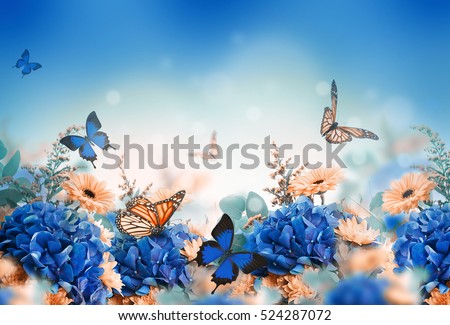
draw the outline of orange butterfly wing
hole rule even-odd
[[[337,111],[337,102],[338,96],[337,87],[335,81],[335,80],[332,81],[331,92],[332,111],[333,123],[334,123],[336,119]]]
[[[157,222],[157,226],[163,227],[170,219],[180,205],[186,193],[184,190],[183,190],[176,193],[168,199],[163,200],[155,203],[153,205],[156,212]]]
[[[122,232],[135,237],[141,237],[148,236],[151,234],[154,227],[148,220],[132,213],[128,211],[120,211],[116,218],[116,225],[118,229]]]
[[[328,130],[329,132],[329,130],[334,122],[332,111],[329,107],[324,108],[324,112],[321,127],[321,134],[323,137]]]
[[[147,220],[154,226],[158,226],[158,218],[157,213],[151,206],[151,202],[147,199],[144,197],[140,196],[136,198],[135,198],[127,204],[127,210],[136,215]]]
[[[328,142],[333,144],[337,144],[345,142],[349,142],[352,141],[352,137],[347,133],[343,131],[339,128],[339,127],[331,131],[326,134],[325,138]]]
[[[376,140],[380,139],[379,138],[376,134],[372,132],[365,129],[352,127],[341,126],[337,128],[340,129],[345,132],[357,138],[366,138]]]

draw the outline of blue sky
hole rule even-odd
[[[346,150],[351,155],[364,147],[372,148],[375,156],[387,148],[382,126],[383,120],[397,139],[409,133],[411,124],[428,124],[450,142],[450,131],[447,126],[450,115],[450,3],[446,1],[322,1],[143,1],[90,1],[86,0],[56,1],[0,1],[0,94],[1,120],[0,135],[13,147],[22,149],[34,158],[69,124],[82,124],[90,111],[96,110],[110,138],[120,140],[125,132],[139,141],[167,141],[177,134],[196,134],[206,142],[213,128],[224,142],[261,140],[269,133],[281,142],[303,143],[320,140],[318,129],[324,106],[329,105],[329,83],[336,78],[339,91],[338,119],[343,123],[369,128],[380,135],[379,143],[359,141]],[[11,68],[25,48],[30,50],[32,60],[42,64],[43,68],[22,79],[19,70]]]

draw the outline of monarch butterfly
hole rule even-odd
[[[338,126],[338,123],[336,122],[337,100],[337,87],[335,82],[333,79],[331,89],[331,94],[332,108],[327,107],[325,108],[321,125],[321,135],[325,137],[326,141],[330,143],[335,144],[352,141],[352,136],[356,138],[366,138],[376,140],[380,139],[377,135],[372,132],[365,129],[352,127],[342,126]]]
[[[183,190],[176,193],[167,199],[154,203],[142,196],[139,196],[127,203],[125,212],[120,210],[116,218],[116,227],[122,232],[135,237],[141,237],[160,234],[164,229],[166,224],[170,219],[180,205],[186,193],[184,190]]]

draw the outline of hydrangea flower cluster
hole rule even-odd
[[[112,252],[117,262],[116,271],[121,275],[124,286],[122,290],[123,295],[127,296],[134,295],[145,295],[149,293],[152,286],[160,286],[166,288],[171,288],[177,285],[183,288],[189,287],[191,280],[186,264],[188,262],[186,258],[180,254],[180,250],[185,246],[184,241],[197,238],[197,236],[189,233],[186,225],[178,224],[170,228],[167,228],[157,236],[145,237],[139,239],[129,236],[125,236],[117,237],[113,246]]]
[[[343,216],[337,209],[336,205],[322,206],[314,206],[310,199],[301,196],[297,201],[271,213],[268,218],[261,223],[255,222],[254,232],[247,236],[246,249],[260,254],[268,260],[267,270],[273,274],[282,275],[290,273],[295,274],[302,272],[305,265],[329,265],[332,261],[335,250],[334,246],[336,241],[334,229],[338,226],[338,218]]]
[[[108,248],[100,239],[100,229],[89,221],[86,214],[79,214],[75,211],[64,206],[51,203],[36,202],[16,208],[12,215],[6,218],[0,230],[0,250],[20,260],[24,269],[30,277],[49,280],[52,285],[52,291],[56,292],[60,286],[65,289],[75,304],[104,304],[107,297],[110,293],[99,278],[103,271],[99,266],[103,260],[103,254]]]
[[[408,222],[398,228],[397,233],[398,239],[393,248],[395,252],[395,258],[400,269],[410,268],[411,269],[424,269],[427,273],[428,278],[425,286],[426,292],[431,292],[437,286],[442,294],[450,290],[445,283],[450,280],[450,207],[448,203],[441,207],[435,206],[424,210],[419,213],[412,212]]]

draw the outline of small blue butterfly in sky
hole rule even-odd
[[[21,56],[21,58],[17,60],[16,64],[12,67],[18,68],[22,68],[22,78],[26,75],[30,74],[33,71],[40,69],[42,66],[41,64],[34,62],[29,62],[30,55],[28,50],[26,49],[25,49]]]
[[[111,148],[115,149],[110,143],[109,139],[106,133],[99,131],[102,126],[94,110],[88,115],[86,122],[86,136],[84,137],[76,135],[70,135],[65,137],[60,140],[60,143],[64,145],[72,151],[79,150],[80,157],[86,160],[91,162],[95,169],[96,167],[93,162],[98,158],[93,148],[93,145],[96,145],[103,150],[107,150]]]
[[[257,253],[245,252],[233,252],[231,249],[234,237],[234,226],[230,217],[225,213],[212,231],[211,234],[215,240],[203,242],[195,260],[199,266],[204,266],[218,259],[220,264],[216,271],[212,274],[212,281],[217,285],[212,292],[213,295],[219,286],[235,281],[238,276],[240,270],[247,274],[267,265],[266,259]]]

